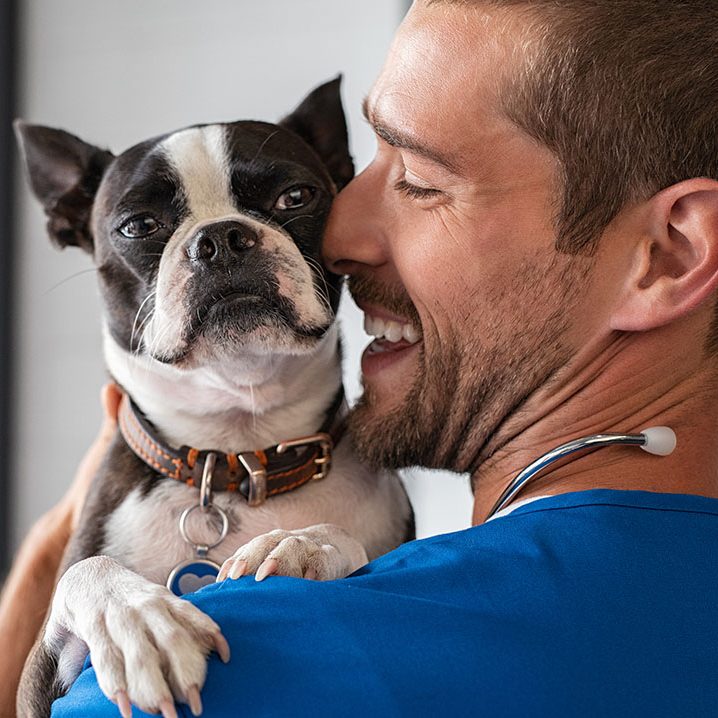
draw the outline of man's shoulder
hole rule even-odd
[[[554,497],[523,506],[508,516],[471,529],[408,543],[346,579],[323,583],[274,576],[258,584],[251,577],[209,586],[190,599],[219,622],[232,647],[232,662],[226,666],[212,658],[203,698],[207,715],[309,715],[413,715],[462,714],[479,710],[494,714],[556,714],[611,715],[644,714],[666,715],[682,706],[685,714],[699,714],[709,701],[718,702],[717,669],[718,619],[707,597],[718,592],[718,500],[636,493],[595,491]]]
[[[498,708],[516,701],[515,709],[557,706],[557,699],[575,707],[583,690],[605,697],[604,714],[618,709],[627,671],[642,686],[666,680],[674,687],[683,676],[686,686],[699,684],[718,700],[718,686],[708,685],[707,671],[691,672],[677,646],[690,653],[692,667],[706,661],[717,667],[718,619],[706,598],[718,589],[718,502],[710,499],[626,492],[593,491],[547,499],[522,507],[508,517],[455,533],[409,543],[346,579],[325,584],[277,578],[273,587],[257,585],[248,579],[211,588],[215,596],[197,594],[198,605],[210,609],[224,602],[219,621],[234,614],[240,655],[270,655],[282,643],[282,666],[297,677],[296,690],[307,689],[307,669],[329,676],[336,685],[322,690],[368,710],[370,705],[414,706],[419,715],[466,711],[469,706]],[[520,679],[532,696],[506,696],[520,666],[530,673]],[[690,698],[683,688],[672,694]],[[662,668],[655,667],[657,655],[662,656]]]
[[[455,571],[467,576],[467,572],[490,572],[494,581],[471,584],[471,593],[512,583],[519,575],[525,578],[527,572],[518,569],[523,560],[543,578],[552,567],[543,565],[548,560],[581,566],[591,559],[614,559],[628,570],[631,560],[662,562],[667,555],[691,554],[694,559],[714,560],[710,537],[718,538],[718,500],[695,495],[597,489],[552,496],[525,503],[507,515],[461,531],[410,542],[371,563],[339,584],[362,585],[363,580],[372,585],[402,585],[415,574],[421,578],[436,573],[447,578]],[[641,547],[647,547],[649,554],[639,557]],[[705,536],[705,543],[695,541],[700,536]],[[454,591],[461,587],[453,585],[446,590]],[[433,585],[428,590],[435,591],[440,588]],[[507,569],[496,572],[500,565]],[[633,549],[626,554],[628,545]]]

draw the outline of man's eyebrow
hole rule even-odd
[[[385,124],[371,112],[367,96],[362,103],[362,112],[365,119],[372,127],[375,133],[391,146],[409,151],[426,158],[444,167],[455,174],[459,174],[459,164],[452,155],[429,146],[411,135],[390,127]]]

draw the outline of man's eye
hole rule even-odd
[[[406,179],[402,178],[396,182],[394,186],[395,190],[400,192],[413,199],[427,199],[431,197],[434,197],[442,193],[441,190],[423,187],[409,183]]]
[[[119,227],[118,231],[125,237],[130,239],[141,238],[151,235],[158,231],[163,226],[151,216],[145,215],[143,216],[135,217],[129,220]]]
[[[279,210],[290,210],[299,208],[308,204],[315,197],[315,189],[308,186],[298,186],[292,188],[281,194],[274,205],[274,209]]]

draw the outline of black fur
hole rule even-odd
[[[113,159],[112,153],[93,146],[66,132],[16,121],[14,126],[23,151],[23,155],[33,191],[44,207],[48,220],[47,228],[50,238],[60,247],[77,246],[92,254],[93,241],[89,225],[90,213],[96,192],[105,171]]]
[[[354,177],[354,165],[351,157],[345,149],[348,145],[348,136],[341,103],[340,93],[341,75],[333,80],[317,88],[307,96],[297,108],[278,124],[293,131],[301,137],[315,150],[326,166],[338,190],[342,189]],[[319,113],[327,118],[321,123],[317,123],[315,119]]]

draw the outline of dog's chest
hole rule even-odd
[[[180,518],[184,510],[198,504],[198,490],[166,479],[158,479],[160,483],[144,497],[139,489],[133,490],[107,519],[105,525],[105,541],[100,552],[117,560],[127,567],[154,582],[164,584],[171,570],[179,563],[197,557],[196,549],[183,539],[179,526]],[[220,565],[242,545],[254,537],[277,527],[277,518],[271,507],[250,508],[237,494],[216,493],[213,498],[215,504],[225,512],[229,520],[229,532],[225,539],[208,553],[208,558]],[[204,513],[197,509],[188,518],[186,526],[188,536],[197,544],[212,545],[218,540],[222,524],[215,511]]]

